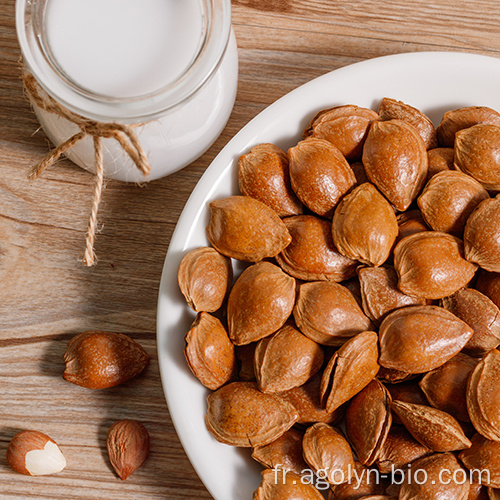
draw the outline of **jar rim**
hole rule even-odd
[[[130,97],[115,97],[98,94],[80,86],[75,82],[69,79],[47,55],[48,51],[44,45],[46,38],[43,34],[44,26],[42,19],[47,0],[16,0],[16,28],[26,70],[32,73],[43,90],[54,99],[71,111],[89,119],[107,122],[132,123],[149,122],[162,116],[190,99],[213,75],[219,66],[228,45],[231,29],[231,0],[200,0],[204,19],[204,37],[191,64],[177,79],[161,88],[147,94]]]

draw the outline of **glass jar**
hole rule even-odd
[[[26,71],[32,74],[43,91],[68,110],[90,120],[100,122],[132,125],[151,166],[151,173],[144,177],[117,141],[112,138],[102,138],[105,176],[123,181],[140,182],[157,179],[181,169],[203,154],[221,133],[233,108],[237,86],[238,63],[236,42],[231,26],[231,0],[16,0],[16,25]],[[47,136],[57,147],[80,130],[69,120],[34,105],[35,112]],[[95,154],[92,138],[87,136],[64,154],[74,162],[87,170],[94,171]]]

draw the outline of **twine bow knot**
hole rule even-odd
[[[95,169],[96,180],[91,213],[88,226],[83,261],[86,266],[91,266],[95,264],[96,260],[94,245],[97,223],[97,213],[101,199],[104,182],[104,175],[102,138],[111,138],[116,140],[131,159],[142,174],[146,176],[150,173],[150,165],[147,157],[134,130],[134,126],[121,124],[113,122],[105,123],[87,119],[67,109],[42,90],[32,74],[28,73],[23,76],[24,87],[32,103],[45,111],[52,113],[73,123],[78,126],[79,131],[51,151],[39,162],[31,168],[28,175],[28,179],[36,179],[48,167],[52,166],[59,158],[63,154],[70,149],[81,140],[88,136],[92,137],[94,147]]]

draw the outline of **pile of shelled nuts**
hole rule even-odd
[[[286,152],[272,144],[260,144],[239,158],[238,176],[241,195],[213,201],[207,235],[212,246],[193,249],[182,258],[178,275],[180,289],[197,316],[186,336],[185,356],[192,372],[209,390],[206,427],[220,443],[253,448],[252,457],[266,467],[253,499],[323,499],[310,474],[327,480],[330,499],[458,499],[500,498],[500,446],[500,350],[500,237],[500,178],[500,114],[487,107],[468,107],[446,112],[436,129],[427,115],[403,102],[384,98],[377,112],[350,104],[318,112],[304,132],[304,138]],[[248,263],[233,285],[232,258]],[[385,476],[369,481],[374,468]]]

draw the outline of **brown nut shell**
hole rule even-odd
[[[397,216],[399,231],[398,236],[396,241],[398,242],[405,237],[419,232],[428,231],[429,229],[424,220],[420,210],[408,210],[408,211],[401,213]]]
[[[467,407],[471,421],[477,431],[489,440],[493,440],[500,441],[500,392],[498,389],[498,382],[500,378],[500,351],[493,349],[477,364],[469,379],[467,389]]]
[[[334,411],[358,393],[371,382],[379,370],[378,359],[378,335],[374,332],[362,332],[347,341],[330,359],[323,373],[321,388],[321,393],[323,404],[328,412]]]
[[[234,378],[237,369],[235,351],[234,346],[230,340],[226,331],[220,320],[206,312],[200,312],[185,337],[186,346],[184,353],[190,369],[203,385],[212,390],[217,389]]]
[[[287,153],[274,144],[265,143],[255,146],[247,154],[240,156],[238,163],[238,176],[239,188],[242,194],[256,199],[266,204],[281,217],[301,214],[303,210],[302,205],[291,188],[289,172],[289,163]]]
[[[345,286],[329,281],[304,283],[299,287],[299,295],[293,313],[297,325],[303,334],[316,342],[325,345],[341,345],[348,339],[360,332],[373,330],[372,323],[364,314],[353,295]]]
[[[454,170],[454,150],[452,147],[446,148],[442,147],[438,147],[433,149],[428,150],[428,171],[427,180],[431,179],[433,176],[442,171]]]
[[[481,184],[471,177],[461,172],[449,170],[438,173],[428,182],[417,201],[418,205],[427,224],[434,230],[449,233],[460,237],[463,232],[467,219],[480,202],[490,197],[488,193]]]
[[[500,190],[500,126],[488,124],[479,124],[472,127],[457,132],[455,138],[455,151],[454,164],[455,168],[471,176],[483,185],[487,190]]]
[[[303,384],[319,371],[323,363],[324,356],[322,348],[316,342],[312,341],[291,325],[285,325],[275,333],[259,341],[255,351],[254,368],[260,391],[269,393],[288,390]]]
[[[428,306],[410,306],[394,311],[387,316],[382,323],[379,330],[380,353],[379,364],[387,368],[398,370],[407,373],[424,373],[439,367],[458,353],[465,345],[473,334],[472,328],[448,311],[439,307],[430,305]]]
[[[458,421],[445,412],[432,407],[421,405],[403,402],[395,400],[392,404],[392,409],[398,416],[411,435],[421,444],[434,451],[439,452],[443,452],[461,450],[470,447],[471,443],[464,433]]]
[[[436,500],[440,499],[467,500],[470,486],[468,481],[463,482],[467,477],[467,473],[462,468],[453,454],[449,453],[435,454],[419,459],[412,464],[412,470],[416,472],[421,470],[417,478],[413,472],[405,474],[404,481],[401,487],[399,495],[399,500]],[[462,470],[464,473],[457,473]]]
[[[397,288],[398,279],[397,274],[393,267],[360,267],[358,271],[359,280],[361,288],[361,293],[363,309],[365,313],[375,324],[379,324],[386,315],[394,310],[411,305],[426,305],[426,299],[406,295]]]
[[[449,234],[435,231],[425,231],[405,237],[397,244],[394,250],[394,266],[399,277],[398,288],[406,294],[434,300],[448,296],[465,286],[474,276],[477,266],[463,258],[463,244],[461,240]]]
[[[500,442],[489,440],[479,434],[475,434],[472,439],[472,446],[468,449],[461,452],[459,458],[470,471],[474,471],[474,480],[480,480],[481,484],[495,488],[500,488]]]
[[[323,110],[316,115],[309,126],[304,133],[304,138],[311,136],[321,139],[325,139],[335,145],[348,160],[352,161],[360,158],[362,153],[362,149],[371,121],[380,119],[377,113],[367,108],[363,108],[353,105],[344,105],[324,110]]]
[[[346,412],[345,418],[347,435],[352,446],[358,458],[361,463],[368,466],[373,464],[377,459],[383,446],[392,423],[391,404],[391,396],[387,390],[379,380],[375,379],[352,400]]]
[[[332,227],[332,232],[334,244],[342,254],[349,258],[371,265],[378,266],[384,263],[389,256],[399,231],[396,216],[390,204],[371,183],[365,183],[355,188],[350,194],[344,197],[338,205],[334,213]]]
[[[207,428],[218,441],[238,447],[252,447],[266,445],[276,440],[285,432],[292,427],[298,418],[298,414],[292,405],[277,396],[262,393],[254,382],[232,382],[209,394],[207,401],[208,406],[205,421]]]
[[[379,498],[384,493],[388,483],[381,478],[376,469],[371,469],[356,461],[355,464],[351,481],[338,485],[331,486],[329,500],[356,500],[354,499]],[[386,498],[384,495],[382,498]]]
[[[303,455],[306,462],[315,472],[321,472],[325,474],[325,479],[332,484],[340,484],[350,481],[354,467],[354,461],[352,451],[346,439],[329,425],[324,423],[316,423],[306,430],[303,440]]]
[[[298,215],[300,216],[287,217],[284,222],[292,238],[291,243],[275,258],[283,270],[295,278],[306,281],[325,280],[330,280],[338,282],[343,281],[355,276],[358,262],[348,258],[341,254],[334,245],[332,236],[331,225],[329,221],[310,215]]]
[[[478,363],[478,360],[460,352],[440,367],[425,374],[419,384],[427,399],[432,406],[443,411],[448,413],[460,421],[470,422],[466,401],[467,385],[468,378]]]
[[[265,469],[261,474],[261,482],[258,488],[253,495],[253,500],[324,500],[324,498],[315,486],[305,481],[301,480],[301,476],[291,471],[285,471],[282,469]]]
[[[256,341],[273,333],[282,327],[292,312],[295,300],[295,279],[287,275],[277,266],[268,262],[260,262],[245,269],[234,285],[229,295],[227,307],[228,334],[235,345],[241,345]]]
[[[178,281],[181,292],[192,309],[197,312],[205,311],[208,312],[215,312],[221,307],[231,286],[233,276],[231,260],[210,247],[201,247],[188,252],[182,259],[178,271]]]
[[[266,445],[255,447],[252,452],[252,458],[266,467],[271,468],[281,468],[299,474],[308,467],[303,458],[302,443],[304,433],[292,427],[276,440]]]
[[[290,242],[291,238],[284,224],[277,214],[265,204],[248,196],[233,196],[215,201],[210,203],[211,216],[207,231],[208,238],[212,246],[220,253],[226,256],[245,261],[256,262],[268,257],[274,257],[284,249]]]
[[[500,308],[500,273],[488,272],[480,268],[477,278],[475,286],[476,289],[488,297],[496,306]]]
[[[442,299],[442,306],[454,314],[473,328],[474,334],[464,348],[464,352],[473,356],[482,356],[500,345],[500,310],[488,297],[477,290],[470,288],[465,288],[455,292],[452,296]]]
[[[356,183],[355,175],[344,156],[334,145],[327,141],[311,137],[298,143],[288,151],[290,162],[290,175],[292,187],[300,200],[313,212],[321,216],[330,218],[336,205],[340,200]]]
[[[431,120],[421,111],[401,101],[389,98],[384,98],[380,103],[378,110],[378,113],[382,120],[399,119],[409,123],[416,128],[423,140],[427,149],[436,148],[438,144],[436,130]]]
[[[390,120],[372,122],[363,150],[363,163],[367,175],[370,180],[382,193],[397,210],[404,212],[418,195],[427,177],[428,161],[426,147],[417,130],[411,125],[401,120]]]
[[[480,123],[487,123],[500,125],[500,114],[496,111],[490,108],[482,106],[472,106],[448,111],[444,115],[442,120],[436,130],[440,146],[453,148],[455,141],[455,134],[460,130],[469,128]]]
[[[485,270],[493,272],[500,272],[500,226],[498,223],[500,216],[500,195],[492,199],[488,199],[481,202],[470,216],[467,221],[464,232],[464,249],[466,258],[471,262],[475,263]]]

